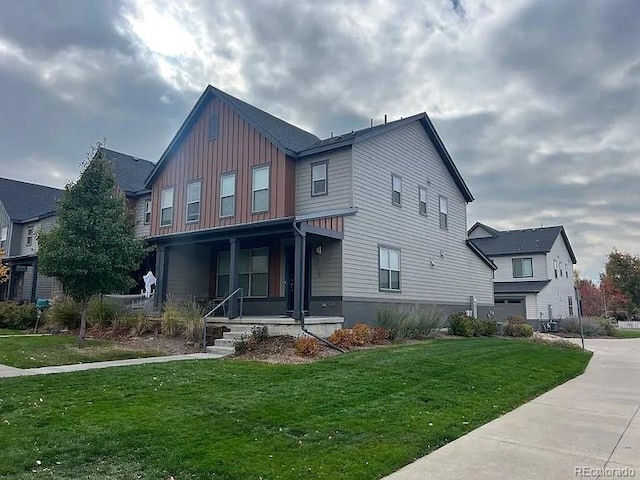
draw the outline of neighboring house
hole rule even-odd
[[[578,307],[574,284],[573,266],[577,262],[565,230],[562,226],[545,227],[506,231],[499,231],[481,223],[476,223],[468,232],[469,240],[498,266],[494,274],[495,306],[495,317],[500,320],[512,315],[522,316],[535,325],[538,321],[573,317],[578,315]]]
[[[4,246],[5,255],[2,261],[10,267],[11,275],[8,283],[0,287],[0,300],[34,301],[38,298],[50,298],[62,291],[59,283],[52,278],[38,275],[37,255],[38,247],[37,233],[42,230],[49,231],[56,225],[56,203],[62,194],[62,190],[18,181],[0,178],[0,246]],[[137,237],[146,238],[149,234],[151,214],[151,192],[145,188],[145,181],[155,165],[151,162],[114,151],[102,148],[103,155],[113,163],[116,182],[119,191],[125,194],[128,207],[134,216]],[[133,290],[138,292],[143,288],[142,275],[155,266],[155,254],[151,253],[139,270],[133,274],[140,281]]]
[[[248,315],[291,315],[299,319],[303,310],[310,316],[344,316],[346,326],[358,322],[374,323],[378,307],[393,304],[432,304],[446,311],[473,310],[482,317],[493,309],[493,263],[467,241],[466,204],[474,199],[425,113],[323,140],[209,85],[163,154],[146,183],[152,194],[150,241],[157,245],[158,304],[169,296],[174,298],[221,299],[241,286],[244,293],[244,312]],[[236,315],[233,301],[229,317]]]

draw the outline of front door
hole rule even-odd
[[[284,246],[285,262],[285,295],[287,310],[287,315],[293,314],[294,304],[295,278],[295,250],[293,246]],[[308,314],[309,306],[309,299],[311,288],[311,251],[307,245],[305,259],[305,276],[304,309]]]

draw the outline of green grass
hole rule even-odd
[[[10,337],[0,338],[0,364],[21,368],[32,368],[36,367],[82,363],[110,360],[155,356],[162,355],[162,352],[127,350],[118,347],[113,342],[102,340],[95,340],[87,339],[83,349],[77,348],[77,337],[57,335],[51,336],[25,336],[15,335]]]
[[[616,337],[623,338],[640,338],[640,329],[634,329],[636,330],[628,329],[617,329],[616,332]]]
[[[17,335],[22,334],[31,333],[34,331],[32,330],[18,330],[10,329],[0,328],[0,335]]]
[[[73,479],[169,478],[182,479],[375,479],[389,473],[582,372],[591,355],[581,351],[517,340],[491,339],[444,340],[360,351],[305,365],[273,365],[237,360],[207,360],[153,364],[34,377],[0,379],[0,479],[58,478]]]

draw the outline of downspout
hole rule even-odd
[[[305,277],[304,273],[305,257],[305,250],[306,234],[298,226],[294,220],[293,225],[294,232],[301,238],[303,247],[302,252],[302,258],[297,260],[302,262],[303,273],[300,280],[300,285],[296,285],[296,288],[299,289],[301,306],[299,313],[298,311],[300,323],[302,331],[329,347],[342,353],[346,353],[346,351],[329,341],[315,334],[308,330],[305,324],[304,303],[304,287]]]

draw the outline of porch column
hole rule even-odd
[[[15,265],[10,265],[10,269],[8,285],[7,292],[7,300],[13,300],[14,295],[15,283],[15,272],[16,268]]]
[[[230,253],[229,276],[229,294],[233,293],[238,287],[238,269],[239,247],[239,243],[236,238],[230,238]],[[238,316],[239,297],[237,295],[228,301],[228,318],[230,319],[237,318]],[[243,292],[244,296],[249,292]]]
[[[305,287],[304,283],[305,275],[305,247],[306,241],[304,229],[302,227],[300,232],[295,232],[294,259],[294,303],[293,316],[296,320],[301,321],[304,313],[304,295]]]
[[[33,272],[31,290],[31,303],[35,303],[36,302],[37,292],[38,270],[38,259],[36,258],[33,263],[32,268],[33,268]]]
[[[158,245],[156,249],[156,254],[155,275],[157,279],[156,283],[156,287],[154,295],[154,308],[157,312],[161,309],[166,290],[167,255],[167,251],[166,247],[162,245]]]

